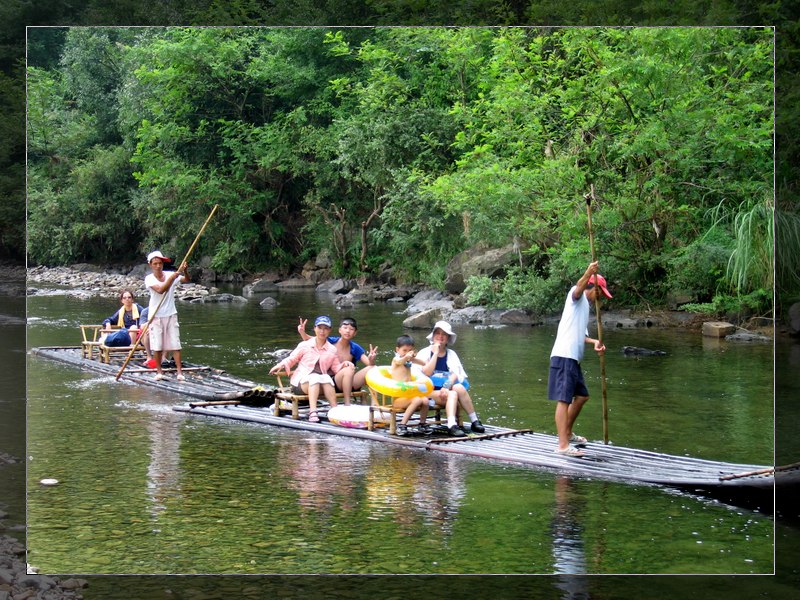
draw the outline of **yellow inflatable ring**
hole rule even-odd
[[[377,366],[368,370],[366,374],[366,382],[369,387],[380,393],[390,397],[399,398],[411,398],[419,396],[429,396],[433,391],[433,385],[431,379],[424,375],[417,373],[411,381],[405,382],[393,380],[391,376],[391,370],[389,366]]]

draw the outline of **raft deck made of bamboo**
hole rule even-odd
[[[432,436],[403,437],[389,434],[384,427],[373,430],[343,427],[326,421],[324,406],[320,410],[321,422],[315,423],[289,416],[274,416],[269,406],[261,406],[246,397],[254,391],[272,388],[209,367],[184,364],[185,381],[179,382],[169,376],[162,380],[155,380],[153,370],[140,368],[131,363],[121,376],[121,380],[150,386],[201,400],[172,407],[178,412],[251,422],[395,444],[436,452],[447,452],[548,469],[560,473],[633,483],[642,482],[698,490],[730,489],[767,491],[773,488],[777,472],[779,483],[795,486],[800,482],[800,463],[776,468],[762,465],[722,462],[590,442],[583,448],[587,456],[578,458],[559,455],[554,452],[557,436],[526,430],[519,430],[487,425],[485,433],[456,438],[447,436],[443,427],[437,428]],[[85,359],[77,347],[43,347],[32,349],[35,354],[97,372],[116,376],[123,362],[106,364],[98,360]],[[205,404],[229,400],[224,404]]]

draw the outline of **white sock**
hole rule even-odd
[[[456,425],[456,421],[455,417],[448,417],[447,420],[447,424],[448,428],[453,426]]]
[[[469,417],[471,423],[476,421],[478,418],[477,414],[474,412],[470,413],[469,413],[468,417]]]

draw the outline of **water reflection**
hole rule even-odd
[[[352,446],[347,446],[349,440],[336,438],[326,439],[308,437],[291,444],[280,444],[278,451],[278,463],[287,476],[286,480],[291,489],[296,492],[298,504],[304,511],[328,518],[339,510],[345,511],[352,510],[355,496],[354,467],[347,458],[348,449],[352,452]]]
[[[369,461],[369,466],[366,478],[366,500],[370,519],[379,520],[389,516],[398,526],[398,534],[410,536],[419,536],[420,526],[436,528],[444,537],[452,534],[458,513],[466,491],[464,466],[458,457],[447,455],[438,460],[417,461],[408,456],[396,456],[391,453],[387,459],[383,451],[384,457]],[[434,457],[424,456],[428,460]]]
[[[166,508],[166,499],[180,493],[180,438],[179,421],[169,413],[156,413],[146,420],[151,445],[150,458],[147,471],[147,494],[150,501],[150,514],[156,522],[160,515]]]
[[[553,563],[554,573],[560,575],[555,584],[562,592],[561,599],[580,600],[588,598],[588,585],[585,577],[574,577],[574,575],[583,575],[587,573],[586,559],[584,545],[584,530],[581,519],[586,507],[586,497],[576,488],[572,478],[558,475],[554,480],[555,502],[551,526]]]

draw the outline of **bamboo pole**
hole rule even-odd
[[[605,365],[605,351],[600,354],[601,378],[602,400],[603,438],[605,444],[609,444],[608,425],[608,414],[607,391]],[[592,258],[592,263],[597,261],[595,250],[593,232],[591,202],[595,200],[594,185],[591,184],[589,194],[585,196],[587,207],[589,239]],[[600,304],[597,293],[595,293],[595,307],[599,342],[603,344],[602,335],[603,337]],[[595,285],[595,289],[599,289],[599,286]]]
[[[158,311],[166,298],[167,292],[165,292],[152,314],[148,314],[148,320],[141,332],[138,338],[119,371],[115,377],[116,381],[120,378],[134,354],[140,341],[147,332],[151,323],[155,317]],[[210,221],[219,207],[215,204],[194,240],[179,266],[187,262],[189,258]]]

